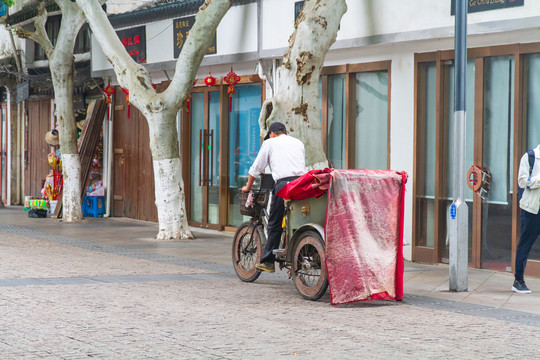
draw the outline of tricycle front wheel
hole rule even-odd
[[[301,235],[295,243],[293,251],[293,259],[291,269],[292,279],[296,288],[301,295],[306,299],[315,301],[322,297],[327,290],[328,284],[325,262],[324,242],[320,235],[314,231],[307,231]]]
[[[263,228],[261,224],[256,225],[250,222],[244,222],[236,231],[233,242],[232,253],[233,266],[238,277],[245,282],[253,282],[259,277],[260,271],[255,266],[261,257],[263,246],[263,239],[265,239]]]

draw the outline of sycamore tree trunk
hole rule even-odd
[[[277,72],[277,85],[274,97],[264,102],[259,120],[262,136],[266,134],[269,124],[276,121],[284,123],[289,130],[289,134],[300,139],[304,142],[306,155],[306,166],[310,169],[324,168],[329,165],[323,149],[321,139],[321,124],[318,83],[321,69],[326,55],[330,47],[335,41],[341,19],[347,8],[344,0],[306,0],[302,11],[299,15],[295,26],[295,30],[289,39],[289,47],[284,56],[282,65]]]
[[[48,58],[55,95],[57,116],[63,175],[63,222],[78,222],[82,221],[80,163],[77,146],[77,136],[75,120],[73,110],[73,86],[74,48],[77,35],[84,22],[84,18],[79,8],[70,0],[54,0],[62,12],[62,18],[56,41],[56,46],[53,46],[47,34],[45,27],[48,15],[45,6],[45,1],[38,0],[38,12],[34,20],[35,31],[31,32],[20,27],[16,29],[17,35],[23,38],[28,38],[40,44]]]
[[[60,54],[56,54],[50,61],[50,65],[53,85],[55,90],[55,97],[61,155],[63,176],[63,212],[62,217],[64,222],[79,222],[82,218],[81,187],[81,165],[77,145],[77,133],[73,109],[73,100],[72,96],[74,88],[73,77],[73,56],[68,54],[64,56]]]
[[[110,23],[98,0],[75,0],[85,14],[95,37],[107,58],[111,63],[121,86],[129,90],[130,103],[139,109],[147,119],[150,133],[150,146],[153,160],[156,204],[158,212],[159,228],[158,239],[194,238],[188,226],[185,205],[185,199],[175,120],[175,116],[191,91],[194,78],[219,23],[230,7],[230,0],[206,0],[197,13],[195,23],[190,31],[177,62],[175,73],[168,88],[162,93],[158,94],[152,87],[152,81],[146,69],[131,58],[122,45]]]
[[[155,187],[155,199],[158,210],[159,232],[158,239],[179,238],[193,238],[189,228],[185,206],[184,183],[181,174],[181,162],[179,157],[177,132],[170,129],[176,129],[176,112],[164,109],[162,112],[152,112],[144,113],[149,125],[150,148],[152,152]]]

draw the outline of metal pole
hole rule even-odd
[[[450,240],[449,255],[450,259],[449,276],[449,291],[462,292],[468,290],[468,208],[464,196],[466,177],[465,167],[466,151],[466,92],[467,35],[467,0],[455,0],[455,8],[455,95],[455,103],[454,116],[455,120],[454,135],[454,163],[453,202],[450,209]]]

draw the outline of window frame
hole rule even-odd
[[[390,140],[391,130],[391,60],[386,60],[382,61],[340,65],[323,67],[320,74],[322,83],[322,92],[320,95],[322,99],[321,114],[322,145],[326,156],[328,156],[328,76],[332,75],[345,74],[346,87],[345,100],[346,105],[345,120],[345,168],[350,169],[355,167],[356,137],[356,93],[355,78],[357,73],[383,71],[387,71],[388,75],[387,127],[387,154],[386,169],[390,169],[391,161],[391,144]]]

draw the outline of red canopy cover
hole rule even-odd
[[[325,169],[311,171],[302,177],[290,183],[277,194],[287,199],[299,200],[314,196],[321,196],[328,187],[328,197],[325,230],[325,258],[332,305],[370,300],[403,300],[403,218],[405,187],[408,173],[385,170],[373,170],[369,169],[343,170]]]

